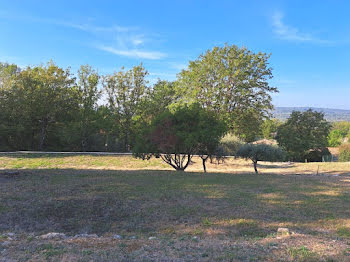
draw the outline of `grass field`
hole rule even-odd
[[[0,155],[0,256],[3,260],[26,261],[236,261],[350,261],[350,163],[260,163],[261,175],[255,175],[249,162],[231,159],[222,165],[208,164],[208,173],[202,173],[200,159],[195,159],[187,172],[174,172],[158,159],[144,161],[122,156],[103,156]],[[276,230],[283,226],[290,230],[290,236],[278,236]],[[50,232],[64,233],[66,236],[41,237]]]

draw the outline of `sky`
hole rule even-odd
[[[274,1],[265,0],[229,1],[153,0],[104,1],[80,1],[76,0],[64,1],[34,1],[0,0],[0,61],[14,63],[22,67],[44,64],[52,59],[58,65],[65,68],[70,66],[73,73],[82,65],[87,63],[104,75],[120,70],[123,66],[127,69],[142,62],[149,73],[149,79],[151,83],[158,79],[175,80],[177,74],[201,54],[215,46],[222,46],[226,43],[246,47],[255,52],[263,52],[271,54],[270,65],[273,69],[273,78],[269,84],[279,89],[279,93],[273,95],[273,105],[278,106],[288,106],[319,107],[343,109],[350,109],[350,1],[330,0],[306,0]]]

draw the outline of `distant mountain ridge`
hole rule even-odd
[[[273,113],[274,118],[276,118],[280,120],[286,120],[292,112],[293,111],[305,111],[311,108],[313,110],[317,111],[322,112],[325,114],[325,118],[329,121],[335,122],[336,121],[350,121],[350,110],[338,109],[321,108],[309,107],[276,107]]]

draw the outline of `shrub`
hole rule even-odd
[[[350,161],[350,143],[346,144],[344,144],[340,146],[339,151],[339,160],[345,162]]]
[[[331,147],[335,147],[339,146],[342,142],[344,138],[344,137],[341,131],[339,130],[332,130],[329,135],[328,138],[328,145]]]
[[[222,150],[224,155],[229,156],[234,156],[239,149],[244,143],[239,138],[234,135],[230,133],[226,135],[221,139],[220,144],[221,150]]]

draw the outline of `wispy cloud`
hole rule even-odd
[[[326,43],[330,43],[330,41],[320,39],[312,35],[312,34],[300,32],[298,28],[285,24],[283,20],[285,18],[284,17],[283,13],[279,12],[275,12],[272,17],[272,26],[273,24],[274,33],[281,39],[298,42],[303,42]]]
[[[158,60],[168,56],[164,53],[156,51],[144,50],[144,48],[140,49],[140,47],[144,47],[147,41],[152,42],[152,39],[145,37],[145,34],[141,32],[139,28],[135,27],[123,27],[119,26],[103,27],[90,25],[70,24],[66,23],[62,25],[99,35],[100,33],[104,33],[108,35],[110,40],[107,43],[95,45],[97,49],[108,52],[115,55],[141,59]]]
[[[167,56],[166,55],[166,54],[161,52],[145,51],[140,50],[136,49],[124,49],[126,50],[119,49],[109,46],[99,45],[101,46],[95,46],[99,49],[116,55],[129,57],[133,58],[137,58],[155,60],[161,59]]]
[[[156,51],[148,50],[147,49],[146,43],[158,41],[144,33],[141,28],[134,26],[122,26],[114,24],[110,25],[97,25],[89,23],[82,23],[49,18],[26,16],[19,16],[13,15],[0,11],[0,17],[7,19],[46,24],[56,26],[65,27],[84,32],[93,36],[97,44],[93,45],[93,47],[119,56],[123,56],[131,58],[145,59],[156,60],[161,59],[167,56],[165,53]]]
[[[120,33],[129,32],[138,28],[136,27],[126,27],[117,25],[109,26],[97,26],[89,24],[85,24],[73,23],[56,20],[47,20],[45,21],[50,22],[53,24],[64,26],[76,29],[83,31],[94,33],[104,32],[107,33],[114,33],[112,32]]]

